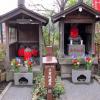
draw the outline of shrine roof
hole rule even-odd
[[[63,18],[67,15],[74,12],[75,11],[79,9],[80,6],[83,10],[84,10],[88,12],[93,15],[98,16],[97,20],[98,18],[100,21],[100,12],[99,12],[93,8],[82,2],[79,3],[77,3],[71,7],[70,7],[67,9],[66,9],[63,11],[59,13],[58,13],[51,17],[52,22],[54,23],[61,20],[61,18]]]
[[[46,25],[48,23],[49,19],[48,18],[41,15],[33,11],[26,8],[26,7],[21,6],[7,13],[0,16],[0,23],[2,23],[11,19],[14,17],[15,17],[20,14],[23,14],[30,17],[35,19],[36,20],[40,22],[44,25]]]

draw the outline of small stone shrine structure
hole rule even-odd
[[[83,67],[85,66],[85,62],[84,60],[86,56],[90,56],[91,58],[93,55],[93,65],[96,64],[97,58],[96,54],[95,53],[95,43],[94,39],[95,31],[95,23],[100,20],[100,13],[91,7],[86,4],[82,2],[78,2],[78,3],[67,9],[53,16],[52,17],[52,22],[55,23],[59,21],[60,39],[60,52],[58,56],[58,60],[61,67],[61,77],[64,78],[70,77],[72,74],[72,67],[73,67],[72,63],[72,59],[75,57],[80,59],[80,67],[84,68]]]
[[[21,65],[19,70],[19,72],[25,72],[25,75],[27,71],[25,68],[25,62],[23,61],[30,60],[31,58],[32,68],[34,67],[35,70],[35,68],[39,68],[39,70],[41,70],[42,64],[42,37],[43,33],[42,32],[42,26],[44,26],[48,23],[49,19],[37,13],[32,11],[32,10],[27,9],[24,4],[25,1],[23,0],[18,0],[18,8],[15,9],[1,16],[0,17],[0,24],[5,23],[6,35],[6,63],[7,69],[10,68],[11,60],[14,59]],[[28,81],[28,77],[32,77],[30,75],[26,75],[27,79]],[[12,77],[10,76],[8,80]],[[23,77],[25,76],[21,74]],[[22,67],[23,65],[23,68],[20,68]],[[31,52],[32,50],[32,54]]]

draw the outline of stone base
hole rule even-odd
[[[14,73],[14,81],[15,85],[33,85],[33,73]]]
[[[66,65],[61,65],[61,78],[67,78],[71,77],[72,68],[71,65],[70,65],[64,64]]]
[[[81,70],[76,70],[72,69],[72,82],[75,83],[90,83],[91,81],[91,70],[87,70],[81,69],[83,70],[79,69]]]
[[[14,78],[14,72],[10,70],[11,71],[7,71],[6,74],[6,81],[9,82],[7,81],[12,81]]]

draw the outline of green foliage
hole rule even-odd
[[[37,100],[46,100],[43,96],[39,96]]]
[[[28,67],[28,72],[31,72],[32,74],[32,67]]]
[[[38,73],[38,74],[35,79],[37,83],[40,83],[43,79],[43,73]]]
[[[40,96],[44,96],[45,98],[46,94],[46,88],[43,86],[42,85],[39,89]]]
[[[92,63],[86,63],[86,64],[85,68],[86,66],[86,70],[91,70],[92,66]]]
[[[0,61],[4,60],[5,56],[5,52],[4,45],[2,44],[0,44]]]
[[[85,66],[86,70],[91,70],[92,69],[93,59],[92,57],[86,57],[85,60]]]
[[[46,26],[47,27],[43,27],[43,37],[44,45],[49,45],[49,41],[48,32],[48,27]]]
[[[35,78],[36,81],[34,86],[33,89],[33,95],[35,92],[38,98],[36,99],[38,100],[45,100],[46,94],[47,93],[44,83],[45,85],[44,80],[44,78],[43,73],[38,73],[36,77]]]
[[[77,0],[68,0],[66,5],[66,9],[67,8],[74,5],[79,1]],[[92,0],[83,0],[83,2],[90,6],[92,6]]]
[[[78,2],[75,0],[68,0],[66,6],[67,7],[69,7],[74,5]]]
[[[58,97],[63,94],[64,94],[64,87],[62,83],[60,78],[57,78],[55,86],[53,89],[53,95],[54,97]]]
[[[16,60],[17,59],[12,59],[11,61],[11,65],[12,69],[16,72],[19,72],[19,68],[20,66]]]
[[[44,44],[43,44],[43,56],[45,56],[46,55],[46,49],[44,48],[49,45],[53,46],[55,53],[56,54],[57,51],[59,46],[59,32],[58,32],[58,24],[56,24],[55,25],[52,22],[49,22],[49,24],[46,27],[43,28],[43,41],[44,41]],[[55,45],[57,45],[55,46]],[[56,47],[56,48],[55,48]]]
[[[90,6],[92,6],[92,0],[86,0],[86,4]]]

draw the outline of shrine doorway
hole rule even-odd
[[[82,23],[81,23],[77,24],[77,26],[79,31],[79,35],[83,41],[83,43],[85,46],[85,54],[89,54],[90,50],[91,52],[92,37],[92,24],[90,24],[84,23],[86,24]],[[64,54],[67,55],[68,55],[68,44],[70,44],[70,38],[69,40],[70,35],[71,23],[65,23],[64,26]]]

